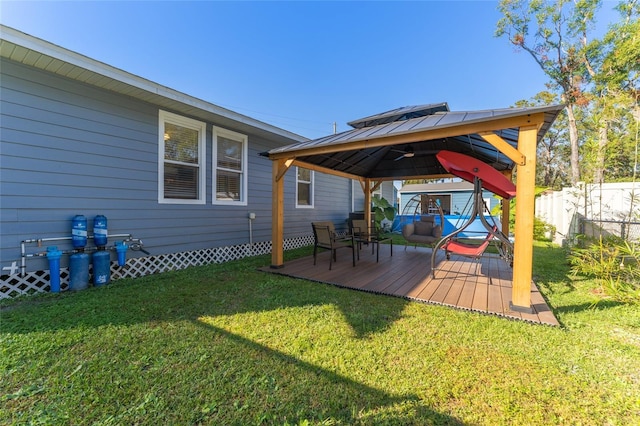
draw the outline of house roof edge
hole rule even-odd
[[[0,41],[6,42],[72,65],[125,84],[155,95],[184,104],[190,107],[197,108],[258,129],[297,141],[306,141],[308,138],[219,106],[136,75],[47,41],[0,23]],[[0,49],[0,55],[11,60],[7,45]]]

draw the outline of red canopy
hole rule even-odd
[[[515,197],[516,193],[516,188],[514,184],[496,169],[478,159],[460,153],[443,150],[436,154],[437,159],[448,172],[467,181],[473,183],[476,176],[482,181],[482,187],[487,190],[492,192],[501,197],[508,199]]]

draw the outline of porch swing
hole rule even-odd
[[[445,258],[449,261],[452,254],[478,259],[482,256],[491,242],[497,240],[501,243],[497,245],[500,256],[513,266],[513,245],[507,236],[502,233],[492,216],[489,213],[490,223],[485,216],[485,212],[490,213],[483,199],[483,187],[507,200],[515,196],[515,185],[494,168],[479,160],[459,153],[448,151],[440,151],[436,156],[445,169],[450,173],[474,184],[474,188],[472,196],[467,203],[463,213],[466,213],[469,203],[471,203],[471,210],[468,220],[460,226],[453,232],[443,237],[435,246],[432,253],[431,262],[432,277],[435,278],[435,266],[436,256],[440,248],[445,249]],[[475,221],[478,216],[487,233],[485,237],[479,244],[458,241],[457,236],[463,232]]]

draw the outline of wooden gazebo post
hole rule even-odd
[[[483,138],[516,163],[517,167],[516,194],[516,221],[514,229],[515,238],[514,251],[514,261],[512,291],[512,299],[510,303],[510,309],[520,312],[532,312],[531,303],[531,291],[533,256],[533,233],[537,140],[538,130],[544,122],[544,117],[541,113],[527,116],[527,124],[519,125],[518,143],[517,148],[514,148],[493,132],[479,132]],[[508,229],[509,205],[505,202],[502,211],[503,229]]]
[[[365,179],[362,183],[364,195],[364,218],[367,228],[371,225],[371,179]]]
[[[272,255],[271,268],[281,268],[284,266],[283,255],[284,222],[284,177],[287,171],[293,162],[293,159],[277,159],[272,162]]]
[[[531,303],[532,264],[533,256],[533,235],[536,163],[536,150],[538,126],[542,123],[538,123],[519,128],[518,151],[522,153],[525,159],[524,163],[517,166],[516,195],[516,210],[514,256],[515,261],[513,270],[512,299],[510,306],[513,311],[532,312]]]

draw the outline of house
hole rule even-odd
[[[258,154],[285,145],[305,141],[306,138],[142,78],[6,26],[0,26],[1,171],[0,194],[0,298],[48,289],[49,280],[46,247],[55,245],[66,253],[61,260],[63,290],[66,284],[72,220],[78,214],[88,218],[88,235],[92,235],[91,219],[102,214],[108,219],[109,249],[118,239],[128,241],[130,248],[126,267],[111,266],[112,278],[143,275],[270,252],[272,231],[272,162]],[[285,178],[284,205],[287,227],[283,234],[286,249],[312,243],[312,220],[328,220],[345,224],[351,210],[363,210],[364,196],[359,184],[347,178],[297,168]],[[90,237],[86,250],[92,250]]]

